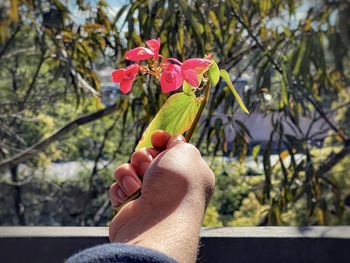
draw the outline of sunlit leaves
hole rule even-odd
[[[222,69],[221,71],[220,69],[220,75],[226,82],[230,89],[232,93],[236,99],[238,103],[244,112],[249,113],[249,112],[244,103],[240,97],[238,93],[235,89],[232,83],[229,75],[226,70]]]
[[[52,4],[66,23],[58,30],[54,23],[47,23],[43,28],[41,5],[33,6],[31,1],[5,1],[12,4],[20,3],[18,22],[0,21],[0,39],[7,40],[0,48],[4,87],[11,87],[12,75],[17,77],[18,89],[8,89],[10,96],[22,98],[26,91],[36,67],[39,50],[44,47],[47,59],[40,77],[29,100],[35,108],[38,101],[45,102],[44,94],[52,96],[69,96],[74,88],[78,97],[85,93],[79,89],[78,77],[71,76],[71,66],[90,84],[97,89],[99,85],[95,70],[103,66],[118,68],[128,66],[121,63],[126,49],[138,46],[148,39],[160,36],[162,44],[161,55],[178,58],[182,61],[191,57],[200,57],[209,52],[213,53],[219,65],[239,79],[248,79],[249,88],[246,93],[245,101],[250,111],[273,116],[277,119],[291,119],[294,125],[300,125],[298,116],[313,117],[313,108],[307,100],[311,98],[319,102],[327,115],[331,108],[348,102],[349,65],[348,3],[335,4],[331,1],[320,1],[316,7],[311,2],[300,11],[300,1],[290,0],[248,0],[168,1],[164,0],[154,1],[138,0],[128,1],[119,9],[107,9],[105,2],[95,3],[79,0],[77,8],[86,12],[88,19],[79,24],[71,19],[75,12],[70,12],[72,5],[64,6],[61,1],[47,1],[47,9],[43,12],[48,12]],[[218,113],[235,118],[240,116],[230,98],[232,87],[222,89],[220,84],[211,90],[212,95],[200,126],[198,140],[194,140],[201,150],[208,148],[207,154],[214,154],[229,151],[230,155],[242,152],[238,141],[245,139],[237,136],[230,150],[221,124],[220,129],[214,128],[213,117]],[[128,136],[125,148],[127,153],[136,143],[136,138],[163,104],[166,96],[158,95],[159,87],[156,81],[149,83],[144,75],[135,85],[136,93],[130,96],[130,118],[125,118],[126,126],[133,126],[132,135],[125,131]],[[284,167],[294,176],[287,187],[278,190],[270,200],[279,206],[284,194],[292,195],[287,202],[302,197],[304,193],[296,182],[313,187],[321,181],[325,189],[330,186],[319,178],[312,180],[304,177],[305,171],[317,168],[319,162],[311,162],[318,154],[312,155],[308,161],[296,163],[294,153],[290,153],[292,165]],[[284,169],[277,166],[271,166],[268,160],[275,148],[265,155],[266,181],[285,174]],[[348,134],[348,110],[344,107],[333,112],[337,114],[334,124]],[[307,148],[315,148],[304,135],[304,141],[298,142],[298,153],[304,154]],[[183,90],[186,95],[193,95],[193,88],[184,83]],[[280,210],[273,208],[271,219],[284,212],[282,204]],[[233,15],[233,10],[248,25],[246,29]],[[256,147],[251,154],[257,159],[266,147],[262,146],[259,154]],[[336,141],[337,135],[330,133],[325,143]],[[17,104],[8,110],[14,117],[18,114]],[[278,72],[267,55],[282,68],[283,74]],[[217,80],[209,69],[208,75],[213,86]],[[296,137],[287,140],[289,144],[297,145]],[[261,48],[247,31],[260,40]],[[45,34],[45,45],[41,45],[41,33]],[[265,184],[270,189],[272,193],[276,185]],[[34,25],[31,17],[37,17],[39,22]],[[92,5],[96,5],[95,12],[88,12]],[[15,130],[13,134],[22,136],[21,130]],[[304,14],[308,16],[298,20],[294,18]],[[317,196],[307,195],[308,202]],[[265,98],[266,93],[271,96],[268,103]],[[309,178],[314,178],[312,172],[308,171]],[[3,121],[4,129],[10,123]],[[12,152],[11,148],[4,146],[6,151]],[[68,117],[61,114],[57,119]],[[20,25],[19,34],[14,34]],[[321,202],[316,197],[316,206]],[[329,216],[325,208],[325,219]],[[16,73],[16,59],[19,67]],[[324,156],[325,163],[329,153]],[[13,36],[14,41],[7,42]],[[11,12],[9,4],[7,13]],[[274,135],[283,137],[282,133]],[[338,213],[342,210],[335,207]],[[341,201],[336,204],[342,206]]]
[[[260,152],[261,148],[261,145],[259,144],[257,145],[255,145],[252,150],[252,156],[254,160],[254,161],[258,163],[258,156]]]
[[[182,0],[180,0],[179,3],[180,7],[186,18],[189,22],[192,30],[193,30],[193,34],[196,40],[197,44],[202,52],[204,51],[204,47],[203,40],[201,36],[204,31],[203,25],[197,21],[196,17],[189,6],[187,5],[186,1]]]
[[[272,3],[271,4],[272,0],[261,0],[257,2],[261,3],[260,4],[260,11],[262,15],[262,16],[267,15],[268,12],[270,11]]]
[[[208,71],[207,72],[208,76],[210,81],[213,86],[216,86],[220,79],[220,70],[218,66],[215,61],[212,60],[212,63]]]
[[[183,90],[184,94],[189,95],[189,96],[194,94],[194,88],[185,81],[183,83]]]
[[[15,22],[17,22],[18,18],[18,1],[16,0],[11,0],[10,3],[10,18]]]
[[[197,101],[194,95],[190,96],[186,94],[182,93],[178,93],[171,96],[166,102],[151,122],[146,130],[143,134],[142,138],[136,148],[137,149],[148,147],[152,147],[151,140],[151,136],[155,130],[164,130],[173,135],[178,135],[183,133],[188,130],[191,126],[196,116],[200,106],[200,102]]]

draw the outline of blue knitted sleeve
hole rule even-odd
[[[66,263],[147,263],[176,263],[176,261],[168,256],[162,253],[155,251],[151,249],[139,246],[117,243],[110,244],[101,245],[86,249],[74,255],[67,259]]]

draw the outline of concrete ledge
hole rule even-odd
[[[203,228],[201,232],[201,240],[199,262],[326,262],[348,262],[350,245],[350,227],[254,227],[220,228]],[[53,262],[61,262],[74,253],[88,247],[108,242],[108,228],[104,227],[0,227],[0,262],[24,262],[28,263]]]
[[[339,238],[350,239],[350,226],[335,226],[330,227],[324,226],[316,226],[312,227],[233,227],[211,228],[202,228],[201,237],[218,237],[241,238],[322,238]]]
[[[80,237],[86,237],[97,238],[102,237],[106,239],[108,236],[108,227],[43,227],[39,226],[35,227],[23,227],[17,226],[19,227],[0,227],[0,239],[5,238],[37,238],[41,237],[50,238],[57,238]]]

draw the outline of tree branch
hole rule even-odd
[[[20,111],[24,109],[27,102],[30,96],[32,91],[34,88],[41,69],[44,61],[45,59],[45,51],[42,51],[41,56],[40,54],[39,62],[36,69],[31,81],[31,82],[27,90],[24,98],[20,105]]]
[[[8,59],[10,59],[16,56],[17,56],[25,54],[27,56],[31,55],[35,55],[37,53],[35,52],[36,48],[34,47],[29,47],[31,48],[26,48],[16,49],[15,51],[8,53],[7,54],[2,56],[2,58],[3,60]]]
[[[248,25],[244,22],[234,9],[232,9],[233,14],[234,16],[237,20],[247,31],[249,35],[254,41],[268,59],[274,66],[277,71],[282,75],[283,75],[283,71],[282,69],[272,57],[269,51],[268,50],[266,51],[264,47],[250,29]],[[316,110],[321,116],[336,133],[341,137],[343,141],[346,141],[347,139],[345,135],[328,119],[326,115],[316,101],[311,98],[308,96],[307,98],[311,104],[315,107]]]
[[[265,48],[260,42],[250,29],[249,27],[241,18],[236,12],[233,7],[232,10],[233,15],[237,20],[247,31],[249,35],[254,41],[256,44],[261,50],[275,68],[280,74],[283,74],[283,72],[281,68],[275,61],[272,57],[269,51],[270,50],[265,50]]]
[[[335,126],[329,119],[324,112],[321,107],[311,96],[307,96],[307,100],[313,105],[316,110],[320,115],[327,123],[333,131],[337,133],[337,134],[342,140],[342,141],[346,142],[347,140],[347,138],[342,131]]]
[[[12,34],[11,36],[5,44],[3,48],[0,51],[0,58],[5,54],[7,50],[11,45],[12,41],[16,38],[15,37],[19,31],[20,27],[19,25],[18,25],[15,30]]]
[[[35,144],[16,155],[5,160],[0,163],[0,170],[1,170],[9,166],[21,163],[31,158],[47,147],[52,143],[59,139],[66,134],[71,131],[80,126],[101,118],[110,114],[114,112],[116,107],[116,103],[112,105],[107,107],[103,109],[87,115],[78,118],[70,122],[60,129],[48,137],[43,139]]]
[[[315,173],[316,177],[320,177],[322,176],[331,170],[333,166],[334,166],[342,160],[343,160],[343,158],[350,154],[350,140],[346,140],[348,141],[345,141],[345,146],[340,152],[331,154],[327,157],[327,161],[323,162]]]
[[[110,202],[108,197],[106,197],[106,199],[104,203],[102,205],[97,211],[94,216],[92,222],[92,226],[98,226],[100,223],[102,218],[106,211],[110,206]]]
[[[89,179],[89,187],[85,202],[83,206],[83,210],[82,221],[81,220],[82,225],[86,225],[86,219],[87,209],[91,200],[93,199],[94,181],[95,175],[97,174],[98,170],[98,164],[103,154],[104,149],[110,133],[114,128],[117,123],[119,118],[115,118],[111,126],[107,128],[104,133],[103,139],[100,146],[97,154],[94,161],[94,165]]]

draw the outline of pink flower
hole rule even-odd
[[[158,38],[157,40],[155,39],[148,40],[146,43],[149,48],[142,47],[138,47],[131,50],[127,52],[125,56],[127,60],[135,61],[146,60],[151,58],[158,59],[159,52],[160,46],[160,39]]]
[[[150,49],[143,47],[138,47],[131,50],[126,53],[125,58],[128,60],[134,61],[145,60],[152,58],[154,55],[154,54]]]
[[[207,59],[195,58],[194,58],[184,61],[181,67],[182,75],[185,81],[189,83],[190,85],[194,87],[198,87],[199,86],[199,82],[198,75],[202,74],[209,69],[210,63],[211,65],[211,60]]]
[[[139,65],[135,64],[133,64],[123,69],[119,69],[112,72],[112,82],[119,83],[120,83],[120,90],[125,94],[127,94],[131,90],[133,82],[135,78],[139,71]]]
[[[160,38],[156,39],[153,39],[146,41],[146,45],[152,50],[154,54],[154,58],[155,60],[158,59],[159,52],[160,48]]]
[[[177,89],[183,84],[183,78],[181,72],[181,68],[179,65],[168,63],[164,69],[163,70],[160,78],[160,82],[162,93],[168,93]]]

